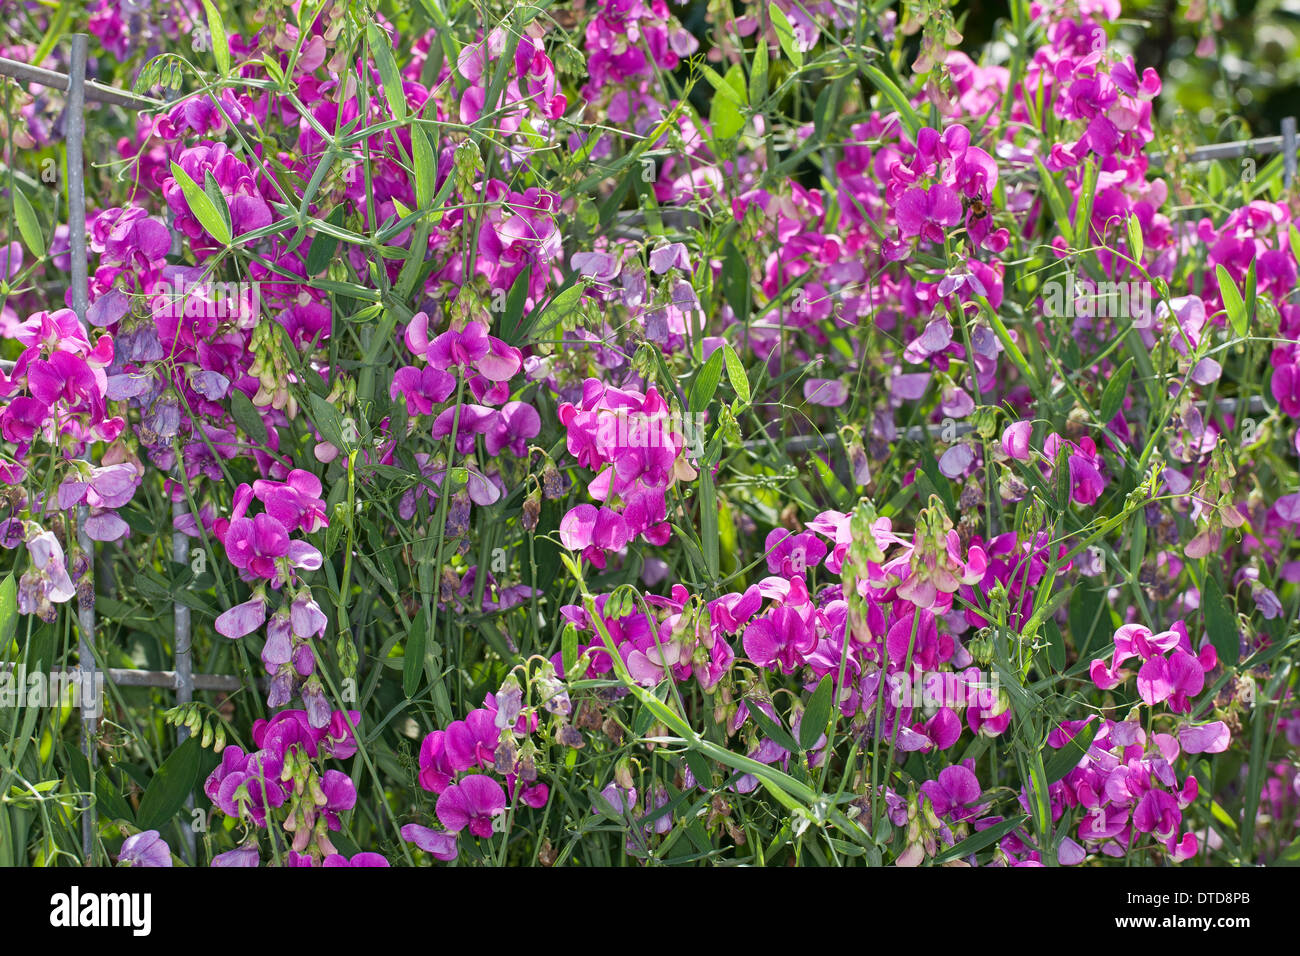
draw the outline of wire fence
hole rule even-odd
[[[100,84],[86,78],[88,39],[85,34],[72,34],[70,40],[70,72],[65,74],[0,56],[0,76],[67,92],[66,148],[72,307],[83,327],[87,327],[88,293],[88,257],[86,240],[84,146],[86,103],[91,102],[144,112],[169,106],[165,101]],[[79,597],[77,674],[82,687],[93,686],[97,672],[118,686],[174,690],[177,704],[192,702],[195,691],[237,691],[246,685],[237,675],[194,673],[190,607],[174,601],[173,670],[110,668],[98,670],[95,652],[96,619],[93,592]],[[1285,186],[1289,189],[1295,181],[1297,161],[1297,120],[1290,116],[1282,121],[1282,135],[1199,147],[1180,159],[1185,162],[1197,163],[1283,153]],[[97,818],[94,798],[88,793],[81,796],[83,866],[93,865]],[[83,711],[79,742],[93,778],[99,715]],[[839,435],[795,436],[784,443],[789,451],[813,452],[841,446]],[[93,581],[95,543],[85,534],[86,506],[77,509],[76,538],[88,560],[87,579]],[[928,425],[900,429],[899,437],[912,440],[938,435],[948,426]],[[184,564],[188,556],[189,542],[183,531],[172,530],[172,560]],[[173,527],[190,514],[184,502],[173,502]],[[1214,406],[1226,412],[1237,410],[1235,399],[1220,399]],[[963,436],[974,429],[969,423],[955,423],[950,433]],[[191,863],[195,858],[195,835],[188,830],[187,849]],[[1262,399],[1251,398],[1250,413],[1264,411]],[[1149,156],[1152,166],[1161,166],[1166,156],[1159,152]],[[178,744],[190,735],[186,727],[177,728]],[[12,361],[3,360],[0,367],[12,367]]]

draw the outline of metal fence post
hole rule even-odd
[[[85,329],[88,304],[88,262],[87,258],[83,143],[85,126],[85,102],[84,89],[88,42],[86,34],[73,34],[71,38],[71,56],[66,113],[66,143],[69,235],[73,308],[81,325]],[[76,511],[76,536],[79,549],[85,554],[87,565],[84,573],[93,590],[85,600],[79,595],[79,620],[78,665],[79,685],[84,696],[86,686],[96,690],[96,664],[94,656],[95,617],[93,587],[94,577],[94,544],[85,532],[87,506],[81,505]],[[91,794],[87,793],[81,797],[83,865],[92,866],[96,834],[96,809]],[[97,729],[97,717],[82,707],[81,745],[88,769],[88,783],[93,791],[95,763],[94,737]]]

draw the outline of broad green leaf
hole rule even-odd
[[[45,239],[34,209],[21,189],[15,183],[11,190],[16,225],[24,243],[32,254],[38,258],[43,257],[46,250]]]
[[[222,220],[226,233],[234,235],[230,210],[221,191],[214,174],[211,169],[206,169],[205,174],[205,180],[203,190]]]
[[[878,91],[880,91],[893,109],[898,112],[903,123],[914,140],[922,125],[921,121],[903,91],[877,67],[862,64],[861,71]]]
[[[1062,747],[1045,762],[1044,769],[1045,782],[1049,786],[1065,777],[1085,757],[1099,726],[1099,722],[1093,721],[1078,731],[1073,738]]]
[[[933,859],[937,865],[968,856],[992,844],[1021,826],[1030,819],[1027,814],[1020,814],[1014,817],[972,835],[941,852]]]
[[[382,82],[384,95],[394,119],[405,120],[407,105],[400,74],[392,55],[392,43],[383,29],[377,23],[370,23],[367,27],[367,41]]]
[[[752,701],[747,701],[746,704],[749,715],[762,733],[783,748],[792,752],[797,751],[800,747],[788,731],[765,713]]]
[[[693,414],[698,414],[705,411],[715,395],[720,379],[724,358],[722,349],[716,349],[706,362],[697,375],[691,389],[689,411]]]
[[[264,421],[249,397],[239,389],[231,388],[230,395],[231,414],[239,428],[245,433],[254,444],[265,445],[268,439],[268,432]]]
[[[1127,387],[1134,370],[1134,360],[1130,356],[1112,376],[1107,383],[1102,393],[1098,418],[1099,423],[1106,424],[1110,422],[1120,410],[1124,398],[1127,393]]]
[[[747,404],[751,401],[751,389],[742,362],[733,348],[729,343],[724,343],[723,349],[727,375],[733,390],[742,403]]]
[[[1105,613],[1103,593],[1084,586],[1078,586],[1073,589],[1069,599],[1068,616],[1068,623],[1075,648],[1080,658],[1086,658],[1100,635],[1106,634],[1110,618]]]
[[[16,588],[12,571],[0,583],[0,655],[8,657],[8,649],[15,636],[18,620],[16,604]]]
[[[585,283],[579,281],[556,295],[547,307],[539,313],[535,312],[535,317],[524,330],[519,340],[512,343],[517,346],[549,338],[553,330],[563,319],[577,308],[586,289]]]
[[[136,817],[137,824],[142,830],[157,829],[166,824],[182,807],[196,783],[202,750],[197,739],[191,736],[168,756],[153,776],[141,800]]]
[[[207,22],[211,38],[212,50],[219,72],[224,75],[229,74],[230,70],[230,58],[227,34],[220,14],[211,0],[203,0]]]
[[[1144,239],[1141,224],[1136,214],[1130,214],[1126,222],[1129,253],[1134,262],[1142,263],[1144,249]]]
[[[1229,274],[1223,265],[1219,264],[1215,267],[1221,295],[1230,324],[1235,334],[1239,337],[1246,337],[1248,333],[1248,328],[1245,304],[1240,292]]]
[[[202,227],[219,242],[226,246],[230,245],[232,237],[223,217],[218,211],[212,200],[179,165],[174,162],[170,164],[172,173],[181,188],[189,208]]]
[[[786,15],[775,2],[769,4],[769,15],[780,46],[785,57],[792,62],[797,69],[802,67],[804,60],[802,51],[797,47],[797,41],[792,27]]]
[[[426,611],[422,607],[412,621],[406,644],[403,665],[403,691],[408,699],[414,697],[424,674],[424,664],[428,640]]]
[[[832,676],[828,674],[821,680],[809,701],[800,724],[799,735],[799,744],[804,751],[810,750],[826,732],[831,711],[833,688]]]
[[[756,105],[762,102],[768,91],[769,60],[768,45],[765,39],[760,36],[756,46],[749,81],[749,102]]]
[[[743,74],[740,65],[736,64],[729,70],[723,83],[716,87],[710,111],[710,119],[713,135],[720,140],[730,139],[744,130],[745,118],[743,112],[745,93]]]
[[[417,205],[421,211],[433,208],[435,199],[437,161],[432,147],[424,130],[418,126],[411,129],[411,134]]]
[[[325,441],[341,450],[348,448],[352,443],[348,442],[343,430],[343,421],[338,409],[324,398],[314,393],[309,393],[309,399],[312,413],[311,422]]]
[[[1212,576],[1207,575],[1202,591],[1202,607],[1207,635],[1215,648],[1221,661],[1227,666],[1234,666],[1239,659],[1240,643],[1235,611],[1225,596],[1217,580]]]

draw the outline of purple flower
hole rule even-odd
[[[835,379],[812,378],[805,381],[803,391],[805,400],[811,404],[827,407],[840,407],[848,400],[848,390],[842,381]]]
[[[389,861],[382,855],[372,852],[360,852],[349,858],[337,853],[327,856],[322,863],[322,867],[390,867]]]
[[[649,254],[649,269],[656,274],[663,274],[673,267],[683,271],[689,271],[690,267],[685,245],[681,243],[671,243],[658,247]]]
[[[128,837],[124,842],[118,857],[118,866],[159,867],[172,867],[171,849],[156,830],[146,830]]]
[[[980,809],[974,807],[981,795],[981,787],[974,773],[964,765],[952,765],[941,770],[937,780],[921,783],[921,792],[929,798],[936,816],[948,816],[960,820],[976,815]]]
[[[265,596],[259,592],[253,598],[222,613],[216,620],[214,625],[217,632],[228,638],[235,639],[243,637],[258,630],[266,620],[267,606]]]
[[[1207,753],[1222,753],[1227,749],[1231,741],[1231,734],[1226,724],[1222,721],[1216,721],[1198,726],[1186,725],[1178,731],[1178,740],[1183,751],[1190,754]]]
[[[900,198],[895,211],[901,237],[906,239],[917,235],[936,243],[942,243],[944,239],[944,229],[956,225],[962,218],[962,205],[957,193],[950,187],[940,183],[932,186],[927,190],[916,187],[907,190]]]
[[[439,860],[447,862],[455,860],[458,854],[456,835],[415,824],[407,824],[400,829],[402,837]]]
[[[439,796],[435,809],[439,821],[453,834],[467,828],[476,836],[489,839],[493,830],[492,819],[506,810],[506,795],[501,785],[488,776],[476,774],[465,777],[457,784],[452,784]]]
[[[210,867],[245,868],[254,868],[259,866],[260,860],[258,849],[255,845],[250,845],[236,848],[213,857],[210,863]]]

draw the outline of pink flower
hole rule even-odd
[[[449,832],[456,833],[467,828],[476,836],[487,839],[492,836],[494,818],[506,810],[506,795],[500,784],[486,775],[477,774],[464,777],[459,783],[450,785],[438,798],[435,810],[439,820]]]
[[[1029,445],[1032,429],[1032,422],[1022,420],[1013,423],[1006,428],[1002,436],[1001,443],[1003,452],[1011,458],[1022,461],[1028,460],[1029,454]]]
[[[905,239],[917,236],[936,243],[943,243],[945,229],[955,226],[961,220],[962,206],[957,194],[951,187],[938,183],[926,190],[915,186],[907,190],[899,200],[895,213],[901,237]]]

